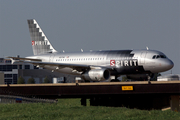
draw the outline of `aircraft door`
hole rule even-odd
[[[147,52],[143,52],[141,53],[140,62],[141,64],[145,64],[145,60]]]
[[[53,62],[54,55],[50,55],[49,60],[49,62]]]

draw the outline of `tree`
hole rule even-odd
[[[124,81],[128,80],[127,76],[123,76],[121,82],[126,82]]]
[[[35,82],[34,78],[29,78],[27,82],[27,84],[35,84]]]
[[[50,83],[50,81],[48,77],[46,76],[43,83]]]
[[[17,82],[17,84],[25,84],[24,77],[23,79],[20,75]]]

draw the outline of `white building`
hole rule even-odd
[[[169,74],[165,75],[159,76],[157,78],[157,81],[176,81],[180,79],[180,75],[176,74]]]

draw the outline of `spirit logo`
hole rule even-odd
[[[32,42],[32,46],[34,46],[35,42],[33,40]]]
[[[115,66],[115,60],[110,60],[110,66]]]
[[[138,66],[138,60],[134,59],[130,59],[128,60],[120,60],[114,61],[116,60],[110,60],[110,66]]]
[[[32,41],[32,46],[37,45],[47,45],[47,41]]]

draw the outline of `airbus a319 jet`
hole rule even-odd
[[[113,77],[116,81],[118,77],[122,75],[126,75],[129,79],[140,80],[148,80],[153,78],[154,74],[166,71],[171,69],[174,65],[173,63],[166,55],[159,51],[146,49],[144,50],[110,50],[96,51],[82,52],[84,51],[78,52],[69,53],[63,52],[57,52],[53,47],[47,38],[38,24],[35,19],[28,20],[29,31],[31,38],[31,42],[34,55],[23,58],[15,57],[9,57],[15,62],[23,62],[30,63],[36,66],[48,69],[62,73],[75,75],[80,76],[83,80],[88,81],[110,81]]]

